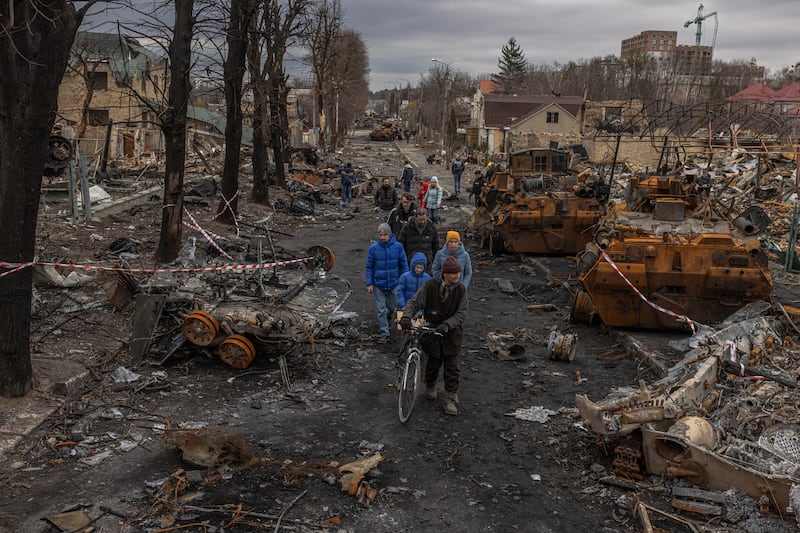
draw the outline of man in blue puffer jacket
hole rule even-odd
[[[400,276],[408,270],[407,258],[403,247],[393,236],[389,224],[383,223],[378,226],[378,238],[368,249],[365,271],[365,281],[368,292],[373,295],[381,339],[381,342],[387,342],[389,338],[389,324],[394,320],[397,307],[397,288]]]

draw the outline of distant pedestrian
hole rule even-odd
[[[487,166],[485,174],[486,179],[486,183],[490,183],[497,169],[497,165],[494,162],[490,161],[487,164]]]
[[[432,176],[429,185],[428,189],[423,200],[428,209],[430,217],[434,224],[438,224],[439,220],[438,212],[442,202],[443,196],[443,192],[439,184],[437,176]]]
[[[341,202],[342,208],[350,208],[352,201],[352,190],[356,180],[355,172],[350,162],[347,162],[344,166],[339,168],[337,171],[341,179]]]
[[[417,207],[416,207],[413,196],[409,192],[401,194],[400,204],[392,210],[388,218],[387,222],[390,226],[395,237],[398,238],[403,227],[409,220],[413,219]]]
[[[475,207],[478,208],[481,204],[480,195],[483,189],[486,184],[486,177],[482,173],[480,169],[476,169],[474,172],[474,176],[472,184],[470,190],[470,197],[474,196]]]
[[[401,178],[403,185],[403,192],[410,192],[411,188],[411,184],[413,180],[414,176],[414,172],[412,166],[408,160],[406,160],[402,171]]]
[[[381,223],[378,227],[378,239],[368,247],[365,269],[365,282],[368,293],[373,295],[375,310],[377,317],[378,327],[382,342],[389,341],[390,324],[394,322],[397,306],[397,288],[400,276],[408,270],[408,264],[404,249],[391,233],[391,229],[387,223]]]
[[[376,208],[379,212],[379,217],[380,222],[387,222],[391,212],[397,204],[398,199],[396,192],[390,183],[390,179],[387,177],[382,179],[382,185],[375,191],[374,202]]]
[[[414,218],[407,223],[401,231],[397,239],[403,246],[406,252],[407,257],[411,260],[412,256],[418,252],[424,253],[427,259],[427,263],[430,265],[439,249],[439,239],[437,227],[428,217],[426,209],[418,206]]]
[[[419,207],[423,207],[427,208],[427,204],[425,203],[424,199],[429,187],[429,182],[425,181],[421,181],[420,186],[417,192],[417,200],[418,200],[417,204]]]
[[[461,267],[461,281],[467,288],[471,280],[472,274],[471,260],[461,241],[460,233],[452,230],[447,232],[445,243],[440,250],[436,253],[432,266],[432,274],[435,278],[441,272],[443,263],[448,257],[452,257],[457,260]]]
[[[451,171],[453,176],[454,184],[454,191],[457,196],[460,193],[461,187],[461,178],[466,166],[464,161],[460,156],[456,156],[451,166]]]

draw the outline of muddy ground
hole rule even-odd
[[[470,308],[463,353],[459,416],[446,417],[439,403],[421,399],[408,425],[399,424],[393,386],[397,344],[377,344],[371,297],[364,288],[364,260],[377,225],[370,197],[357,199],[353,218],[341,217],[337,198],[318,206],[314,217],[275,211],[271,225],[278,246],[300,257],[309,246],[323,244],[333,250],[337,259],[327,281],[341,290],[346,279],[353,288],[342,309],[357,316],[313,345],[292,350],[286,357],[292,389],[288,392],[277,360],[282,348],[260,349],[253,366],[242,372],[196,350],[180,351],[160,366],[153,356],[138,360],[128,353],[133,307],[117,312],[104,297],[103,286],[113,281],[113,273],[96,274],[90,282],[71,289],[39,287],[32,339],[40,384],[33,396],[46,403],[53,399],[46,382],[62,368],[83,365],[91,370],[91,379],[5,458],[0,471],[0,532],[59,531],[43,518],[68,510],[82,509],[99,531],[408,531],[641,531],[641,524],[614,503],[628,491],[598,482],[609,473],[614,449],[577,425],[572,415],[575,393],[601,399],[613,386],[632,385],[651,377],[646,364],[617,345],[614,331],[569,323],[569,297],[576,284],[570,259],[492,256],[464,230],[471,203],[466,197],[448,201],[440,231],[461,230],[475,270],[469,293]],[[135,266],[149,267],[158,240],[160,205],[156,201],[97,221],[70,227],[55,204],[43,209],[38,247],[40,260],[82,263],[101,261],[110,242],[121,237],[137,239]],[[376,176],[398,176],[404,157],[412,160],[421,176],[440,175],[446,188],[453,182],[447,169],[424,162],[432,148],[369,142],[364,131],[357,133],[340,157],[367,168]],[[366,476],[377,495],[367,506],[340,490],[336,467],[378,453],[384,460]],[[184,428],[224,446],[223,460],[206,469],[186,461],[169,437]],[[755,513],[756,504],[744,499],[737,525],[718,518],[689,517],[708,531],[792,530],[788,522],[742,521]],[[578,336],[577,355],[573,363],[550,360],[546,344],[552,327]],[[493,330],[513,333],[526,352],[510,361],[488,351],[486,337]],[[647,478],[641,499],[670,513],[667,481]],[[108,374],[122,366],[146,376],[163,371],[152,385],[111,383]],[[231,231],[213,222],[214,202],[188,206],[200,224],[222,235]],[[510,416],[516,409],[542,406],[555,412],[543,423]],[[272,213],[272,209],[251,205],[244,194],[239,204],[244,220],[257,221]],[[667,531],[690,531],[675,521],[653,519]],[[527,310],[528,305],[554,303],[555,311]],[[497,279],[513,283],[514,292],[501,292]],[[660,346],[675,335],[650,336]]]

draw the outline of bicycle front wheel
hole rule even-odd
[[[402,374],[402,378],[399,384],[398,407],[398,415],[401,423],[406,423],[411,416],[417,397],[417,390],[420,379],[421,372],[420,367],[420,356],[418,350],[413,350],[409,352],[405,362]]]

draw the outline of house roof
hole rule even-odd
[[[220,134],[225,134],[226,122],[226,117],[222,115],[209,110],[205,108],[189,105],[187,109],[187,118],[212,125]],[[253,131],[252,127],[242,124],[242,142],[252,146]]]
[[[767,102],[775,95],[775,91],[764,84],[758,83],[751,83],[744,89],[727,98],[726,101],[730,102],[743,101],[758,101]]]
[[[552,104],[557,104],[574,117],[578,115],[583,104],[583,98],[578,96],[532,95],[525,95],[521,96],[511,95],[487,94],[484,98],[484,122],[486,127],[501,127],[513,125]]]
[[[123,35],[91,32],[80,32],[76,36],[72,49],[73,53],[70,63],[74,66],[79,57],[91,61],[107,61],[116,79],[123,83],[130,84],[134,78],[142,79],[147,71],[148,63],[157,64],[165,60],[159,56],[141,45],[137,39]]]
[[[789,84],[785,84],[782,88],[777,90],[774,95],[772,100],[778,102],[800,102],[800,82],[794,82]]]

